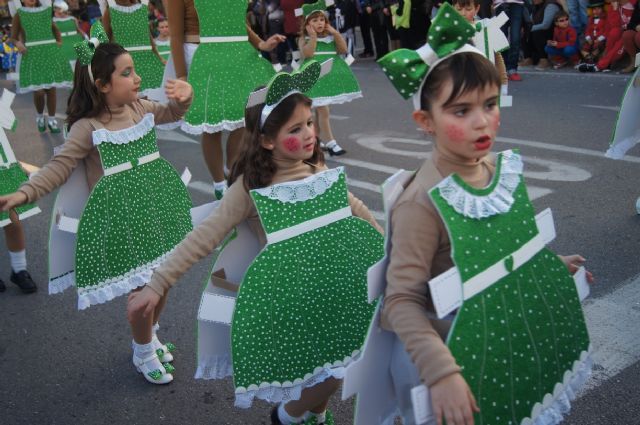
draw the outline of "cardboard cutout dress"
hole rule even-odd
[[[0,100],[0,196],[6,195],[17,191],[20,185],[29,179],[16,159],[5,133],[4,129],[14,130],[17,124],[14,114],[10,107],[15,95],[11,92],[5,89]],[[23,220],[40,212],[40,209],[34,204],[28,204],[16,208],[19,219]],[[0,227],[5,227],[11,223],[8,212],[0,212]]]
[[[630,149],[640,142],[640,125],[638,125],[638,114],[640,110],[640,67],[638,67],[628,83],[624,94],[614,130],[606,156],[613,159],[622,159]],[[636,66],[640,64],[640,55],[635,57]]]
[[[20,94],[45,89],[60,87],[72,87],[73,73],[68,62],[52,33],[52,9],[50,0],[41,0],[41,7],[22,7],[20,0],[14,0],[13,4],[20,18],[20,22],[25,34],[25,45],[28,52],[19,55],[16,68],[17,78],[17,92]]]
[[[62,188],[55,206],[50,240],[70,244],[75,235],[64,238],[60,231],[77,232],[75,244],[75,261],[72,269],[68,270],[69,260],[64,268],[52,262],[50,271],[50,293],[60,292],[74,283],[79,293],[78,308],[83,309],[95,304],[103,303],[147,283],[153,271],[192,228],[190,211],[191,203],[186,187],[173,167],[158,154],[153,114],[146,114],[141,121],[132,127],[117,131],[109,131],[101,127],[93,132],[93,143],[100,153],[104,174],[94,187],[82,210],[82,214],[78,223],[75,214],[83,204],[82,192],[86,193],[86,177],[83,183],[78,168]],[[52,261],[60,258],[59,247],[52,244],[50,250]],[[67,184],[78,185],[78,193],[66,190]]]
[[[148,0],[143,0],[139,3],[129,6],[119,6],[115,0],[108,0],[109,10],[113,37],[113,41],[121,45],[130,53],[133,59],[136,72],[141,78],[140,92],[152,99],[158,100],[162,92],[162,81],[164,70],[164,64],[152,49],[149,27],[149,21]]]
[[[84,38],[82,34],[77,31],[77,22],[75,18],[71,16],[60,18],[54,17],[53,20],[61,33],[62,43],[62,53],[70,65],[72,70],[75,70],[76,54],[74,49],[74,45],[79,42],[83,41]]]
[[[483,189],[471,188],[455,174],[446,178],[428,192],[449,233],[455,267],[428,282],[439,319],[457,311],[447,338],[447,344],[475,396],[481,410],[474,420],[487,424],[557,424],[569,408],[576,391],[589,374],[589,340],[579,299],[587,293],[582,269],[575,282],[559,258],[544,247],[555,235],[550,214],[547,210],[535,217],[522,178],[522,160],[517,152],[505,151],[498,156],[496,172],[490,185]],[[394,335],[380,329],[373,321],[362,358],[348,370],[344,386],[345,396],[359,392],[355,424],[366,424],[365,418],[387,424],[393,423],[393,404],[384,398],[397,399],[396,404],[407,416],[407,391],[421,380],[412,365],[400,365],[398,361],[410,362],[409,356],[397,355],[401,345]],[[415,423],[433,423],[430,406],[414,406]],[[380,288],[386,268],[384,263],[373,270],[370,288]],[[424,402],[429,394],[425,387],[418,387],[411,392],[416,400]],[[382,389],[378,391],[371,381],[375,369]]]

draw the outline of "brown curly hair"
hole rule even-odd
[[[277,170],[277,165],[273,159],[272,151],[264,148],[261,143],[261,137],[275,139],[282,126],[290,119],[298,104],[311,108],[312,100],[299,92],[286,97],[271,113],[265,122],[263,128],[260,129],[261,114],[265,104],[260,104],[247,109],[245,113],[245,131],[241,152],[238,159],[233,165],[229,179],[229,186],[242,175],[244,187],[248,190],[270,186],[273,177]],[[312,157],[304,162],[315,165],[324,165],[324,156],[317,140]]]

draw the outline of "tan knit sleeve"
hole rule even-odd
[[[377,231],[384,235],[384,230],[378,223],[366,205],[359,199],[349,192],[348,194],[349,204],[351,208],[353,215],[363,219],[370,223]]]
[[[171,53],[176,74],[176,78],[181,79],[186,79],[187,75],[187,67],[184,53],[185,15],[185,4],[184,0],[173,0],[168,2],[168,9],[167,11],[171,37],[170,36]]]
[[[390,262],[387,271],[387,285],[382,316],[383,324],[395,332],[404,344],[419,372],[422,380],[427,386],[431,386],[439,380],[460,370],[449,350],[427,316],[427,300],[428,282],[432,275],[432,267],[444,228],[435,211],[419,202],[405,200],[394,209],[391,219],[392,232]]]
[[[187,235],[166,260],[155,271],[148,286],[162,297],[180,278],[188,270],[197,262],[212,252],[223,240],[226,235],[237,225],[248,218],[253,210],[251,199],[242,182],[242,177],[238,179],[226,193],[219,207],[215,210]]]
[[[88,156],[93,147],[92,138],[92,134],[93,128],[88,120],[82,119],[73,124],[69,132],[67,138],[60,151],[46,164],[36,173],[32,174],[29,180],[21,185],[19,190],[27,195],[27,202],[30,203],[39,199],[43,196],[51,192],[65,183],[79,162]]]
[[[185,102],[179,102],[172,100],[165,104],[140,98],[140,102],[146,113],[153,113],[156,125],[175,122],[180,120],[186,113],[192,101],[193,95]]]
[[[501,84],[504,85],[508,84],[508,77],[505,63],[501,53],[497,52],[495,54],[495,65],[500,75],[501,80]]]

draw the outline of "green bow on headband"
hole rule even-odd
[[[476,28],[462,16],[448,3],[443,3],[429,29],[427,43],[416,51],[408,49],[398,49],[386,55],[378,61],[383,70],[401,96],[408,99],[416,93],[429,72],[439,61],[457,52],[467,44],[469,40],[476,32]]]
[[[74,49],[79,62],[84,66],[90,65],[96,49],[100,44],[108,43],[109,41],[108,37],[101,23],[98,21],[92,25],[90,32],[90,39],[79,42],[74,45]]]
[[[334,0],[319,0],[314,3],[306,4],[302,5],[302,7],[295,10],[295,16],[304,16],[305,18],[316,12],[322,12],[326,11],[327,7],[334,5]]]

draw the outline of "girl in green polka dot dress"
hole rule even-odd
[[[359,85],[347,62],[342,58],[348,51],[347,45],[341,34],[329,24],[326,14],[326,7],[334,3],[330,0],[318,0],[317,2],[304,5],[295,12],[304,16],[299,43],[301,54],[305,59],[304,63],[314,60],[323,61],[333,58],[334,64],[331,73],[320,81],[308,94],[313,100],[313,104],[316,109],[319,132],[319,136],[325,141],[325,148],[331,156],[338,156],[347,153],[337,143],[331,129],[329,105],[349,102],[362,96]]]
[[[62,47],[63,55],[70,64],[72,69],[75,69],[76,54],[75,56],[74,45],[84,39],[84,35],[80,29],[76,18],[67,14],[69,8],[66,2],[61,0],[56,0],[54,3],[54,15],[53,20],[60,31],[62,40]]]
[[[84,309],[138,290],[148,282],[153,271],[192,228],[190,211],[191,201],[185,185],[173,167],[158,152],[154,124],[175,121],[182,118],[191,101],[193,90],[187,82],[175,80],[167,82],[166,93],[171,102],[165,105],[139,99],[140,78],[136,73],[132,57],[119,45],[110,43],[100,24],[96,23],[92,28],[90,40],[79,43],[75,47],[78,54],[74,84],[67,111],[69,130],[67,139],[59,152],[16,192],[0,197],[0,210],[4,211],[34,201],[68,182],[73,188],[62,187],[60,193],[66,196],[56,202],[51,232],[50,259],[58,259],[50,262],[50,293],[58,293],[71,286],[78,288],[78,309]],[[146,380],[154,384],[165,384],[172,381],[172,344],[161,344],[156,335],[157,323],[166,299],[165,297],[152,314],[146,317],[129,316],[133,337],[133,363]],[[75,256],[74,261],[59,257],[60,253]],[[76,218],[75,225],[65,227],[64,223]],[[67,235],[65,241],[72,240],[65,245],[60,233]],[[87,199],[82,197],[82,192],[91,192]],[[73,211],[78,209],[82,212],[74,217]]]
[[[162,82],[164,70],[164,60],[160,55],[155,46],[149,25],[147,0],[108,0],[108,6],[102,15],[102,22],[111,40],[123,46],[133,57],[137,72],[142,79],[140,91],[142,95],[154,100],[160,100],[162,96]]]
[[[423,383],[428,388],[418,400],[431,412],[426,423],[434,424],[446,419],[447,425],[558,424],[575,392],[588,376],[590,342],[572,272],[585,260],[579,256],[559,257],[544,247],[552,232],[536,217],[524,184],[522,159],[518,151],[504,151],[495,156],[490,153],[500,124],[500,79],[494,65],[472,46],[464,44],[473,28],[450,5],[444,4],[432,24],[427,45],[417,51],[398,49],[378,61],[397,90],[406,98],[414,96],[413,120],[436,141],[431,156],[410,180],[390,211],[390,248],[381,325],[395,332],[406,349],[405,362],[413,363],[413,375],[394,386],[402,389],[398,398],[407,400],[410,389]],[[414,424],[413,412],[404,411],[407,423]],[[402,365],[391,363],[391,374],[400,369]]]
[[[267,88],[253,94],[246,115],[248,136],[245,140],[245,149],[231,173],[232,185],[216,210],[189,234],[162,266],[155,271],[150,284],[129,305],[129,311],[152,310],[162,295],[194,263],[210,253],[236,225],[246,220],[264,246],[244,275],[240,287],[231,324],[231,359],[237,407],[250,407],[255,398],[281,403],[272,412],[272,424],[298,423],[307,415],[313,416],[309,423],[332,424],[331,416],[326,410],[329,398],[337,389],[347,367],[360,351],[375,306],[367,304],[366,279],[367,269],[383,255],[381,230],[366,207],[347,191],[344,169],[327,169],[315,136],[310,99],[300,93],[309,90],[320,74],[320,64],[315,61],[292,75],[281,73],[276,75]],[[216,347],[216,352],[223,352],[225,347]]]

